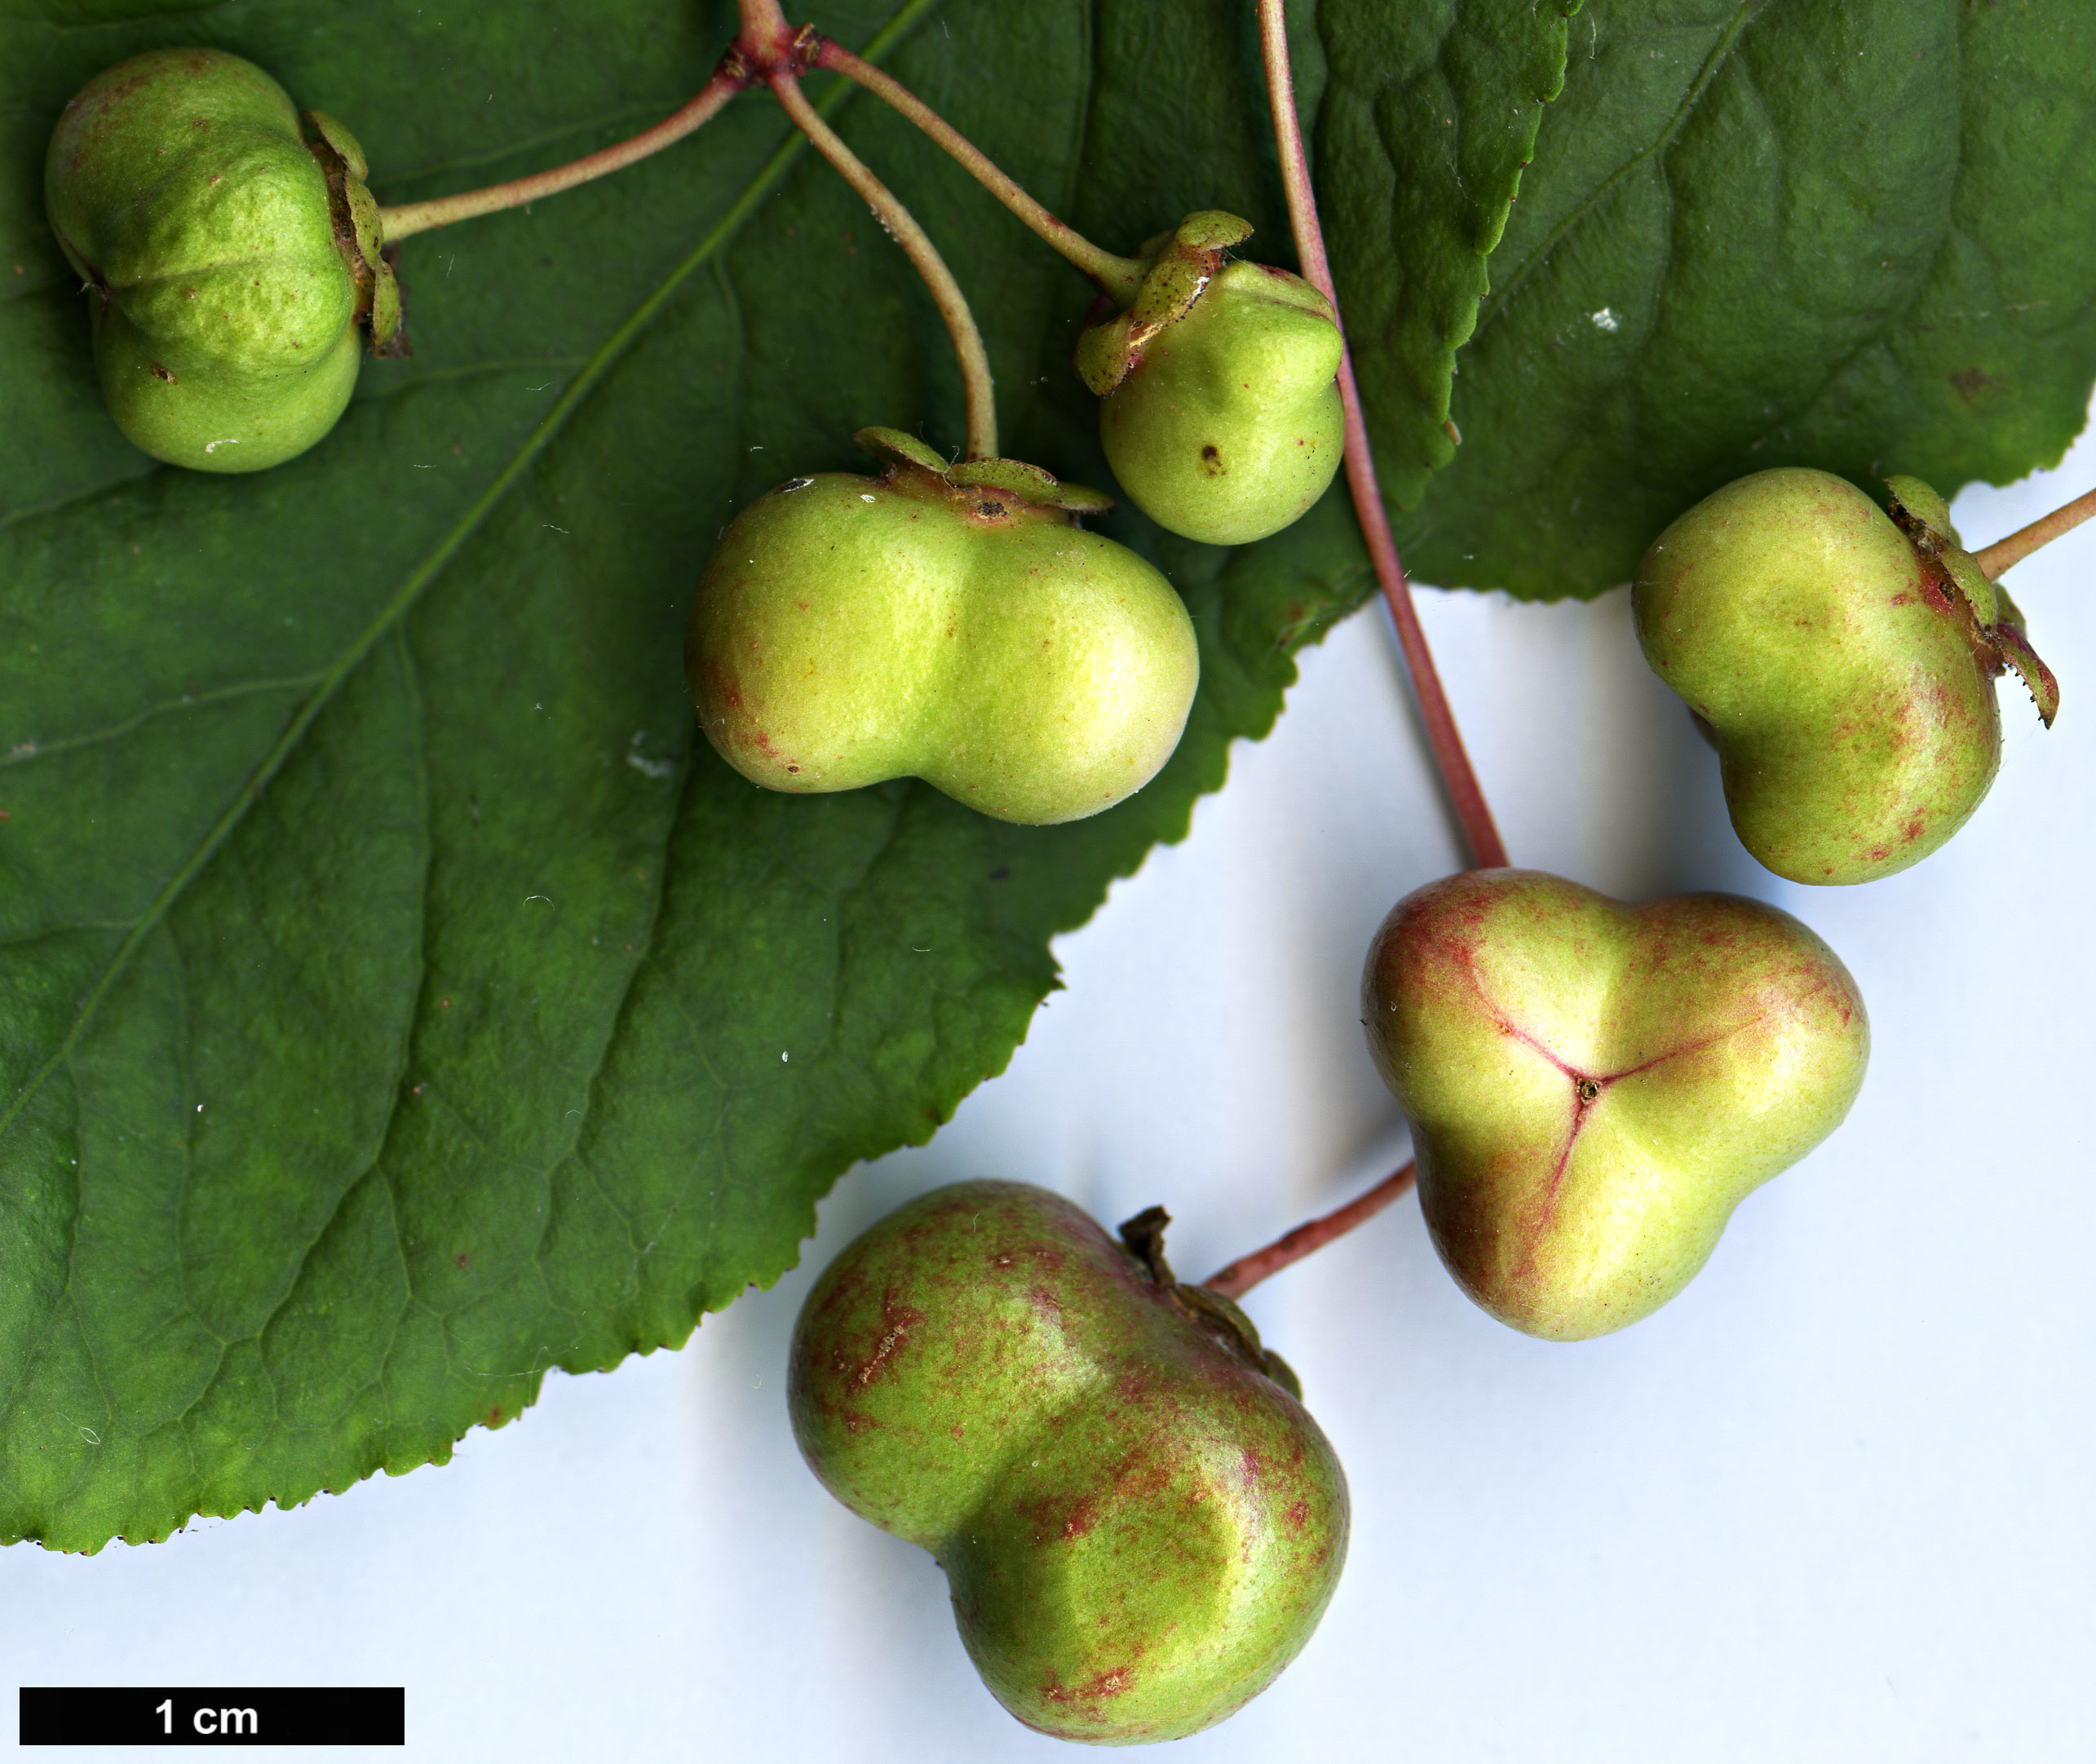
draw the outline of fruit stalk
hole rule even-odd
[[[1344,459],[1349,485],[1379,584],[1395,625],[1430,746],[1475,869],[1504,868],[1510,861],[1463,744],[1414,607],[1379,489],[1349,352],[1342,353],[1338,377],[1344,415]],[[1281,166],[1298,257],[1306,278],[1339,311],[1320,223],[1293,97],[1283,0],[1258,0],[1259,32]]]
[[[1973,555],[1982,573],[1992,581],[2045,545],[2096,515],[2096,489],[2092,490]]]
[[[931,294],[951,337],[962,377],[966,418],[966,457],[974,460],[994,457],[998,450],[993,380],[983,340],[964,295],[929,237],[903,204],[825,123],[800,90],[796,75],[782,71],[770,74],[768,83],[792,120],[817,151],[867,203],[909,259]]]
[[[1201,1284],[1208,1289],[1234,1301],[1269,1277],[1349,1232],[1389,1207],[1415,1186],[1416,1163],[1408,1159],[1404,1165],[1361,1196],[1331,1213],[1295,1227],[1270,1245],[1235,1260]]]
[[[1125,307],[1135,297],[1144,271],[1141,262],[1117,256],[1092,243],[1046,208],[926,103],[890,75],[826,37],[817,37],[811,58],[811,66],[842,74],[882,99],[924,132],[1044,242]]]
[[[661,123],[625,141],[555,168],[480,189],[379,210],[382,239],[389,245],[418,233],[461,220],[522,206],[621,170],[664,149],[709,122],[745,83],[736,50],[731,49],[711,78],[696,96]]]

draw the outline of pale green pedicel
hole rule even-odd
[[[879,479],[829,473],[781,485],[738,515],[707,563],[687,630],[686,670],[701,727],[718,751],[752,781],[787,792],[834,792],[912,774],[987,815],[1030,825],[1072,820],[1108,808],[1150,780],[1178,745],[1198,681],[1198,645],[1183,603],[1164,577],[1130,550],[1077,526],[1067,503],[1097,508],[1103,501],[1014,461],[977,462],[956,469],[894,431],[868,431],[862,438],[891,462]]]
[[[68,260],[88,283],[98,367],[108,409],[127,438],[166,462],[223,473],[263,469],[301,453],[329,431],[352,395],[360,365],[356,283],[337,240],[326,177],[302,137],[298,112],[281,87],[253,64],[214,50],[152,51],[104,71],[70,100],[51,140],[46,172],[46,211]]]

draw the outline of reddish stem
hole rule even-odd
[[[798,33],[789,24],[778,0],[736,0],[741,27],[734,46],[751,64],[751,72],[763,78],[795,60],[796,51],[812,33],[812,27],[805,27]]]
[[[1391,1205],[1413,1187],[1416,1176],[1415,1162],[1411,1161],[1354,1200],[1332,1213],[1296,1227],[1271,1244],[1232,1262],[1202,1283],[1206,1288],[1234,1301],[1275,1273],[1346,1234]]]
[[[1469,759],[1417,614],[1379,489],[1349,351],[1343,353],[1338,376],[1346,427],[1344,457],[1349,486],[1380,586],[1395,626],[1431,752],[1475,868],[1506,867],[1509,858]],[[1276,137],[1294,237],[1304,274],[1339,311],[1293,99],[1283,0],[1258,0],[1259,29]]]
[[[1099,248],[1050,212],[924,102],[891,75],[825,37],[815,38],[811,65],[843,74],[878,97],[918,126],[1044,241],[1125,306],[1134,298],[1145,267],[1140,261],[1120,258]]]
[[[558,167],[473,191],[379,210],[381,236],[387,245],[466,219],[520,206],[626,168],[664,149],[710,121],[737,93],[781,69],[800,72],[801,35],[791,29],[776,0],[738,0],[741,29],[711,77],[698,94],[662,122],[630,139]]]
[[[2045,545],[2096,515],[2096,490],[2091,491],[1974,555],[1983,575],[1993,580]]]
[[[622,169],[662,150],[705,124],[743,86],[743,80],[723,66],[694,98],[658,125],[624,141],[556,168],[473,191],[380,209],[381,235],[389,245],[420,232],[467,219],[525,205]]]
[[[782,69],[771,75],[769,82],[778,100],[813,147],[866,202],[907,257],[927,289],[949,332],[963,383],[966,429],[966,457],[973,460],[993,457],[997,452],[997,424],[993,378],[984,343],[965,296],[928,236],[906,207],[825,122],[799,88],[797,69]]]

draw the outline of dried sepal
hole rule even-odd
[[[308,146],[325,175],[338,249],[356,284],[357,317],[365,324],[373,356],[398,356],[409,353],[402,327],[402,299],[392,269],[386,257],[379,207],[367,186],[368,158],[353,134],[325,112],[307,110],[301,119],[310,137]]]
[[[1249,237],[1254,228],[1240,218],[1218,210],[1191,214],[1172,233],[1149,242],[1143,254],[1149,265],[1129,307],[1089,326],[1079,334],[1075,357],[1077,371],[1090,390],[1102,398],[1114,391],[1140,359],[1143,348],[1162,329],[1188,312],[1221,267],[1226,250]]]
[[[2058,713],[2060,693],[2055,675],[2037,655],[2019,626],[2005,621],[1989,627],[1984,634],[1994,644],[2004,665],[2015,672],[2030,693],[2045,727],[2050,729]]]
[[[1041,506],[1057,509],[1072,515],[1103,513],[1113,506],[1113,498],[1085,486],[1064,483],[1042,468],[1016,459],[999,458],[951,462],[921,440],[895,429],[875,427],[856,431],[854,442],[893,469],[916,470],[933,474],[955,489],[991,489]]]

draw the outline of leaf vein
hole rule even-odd
[[[121,739],[156,718],[272,692],[287,692],[317,684],[325,676],[325,671],[317,670],[295,675],[242,682],[144,707],[124,719],[101,729],[51,740],[28,740],[11,743],[0,755],[0,770]]]
[[[1662,156],[1678,137],[1733,51],[1751,15],[1760,8],[1763,0],[1740,0],[1740,4],[1665,129],[1650,143],[1600,183],[1572,209],[1522,263],[1513,267],[1506,280],[1490,289],[1480,306],[1472,338],[1481,335],[1533,270],[1547,261],[1552,251],[1574,228],[1584,221],[1611,192],[1656,155]]]

